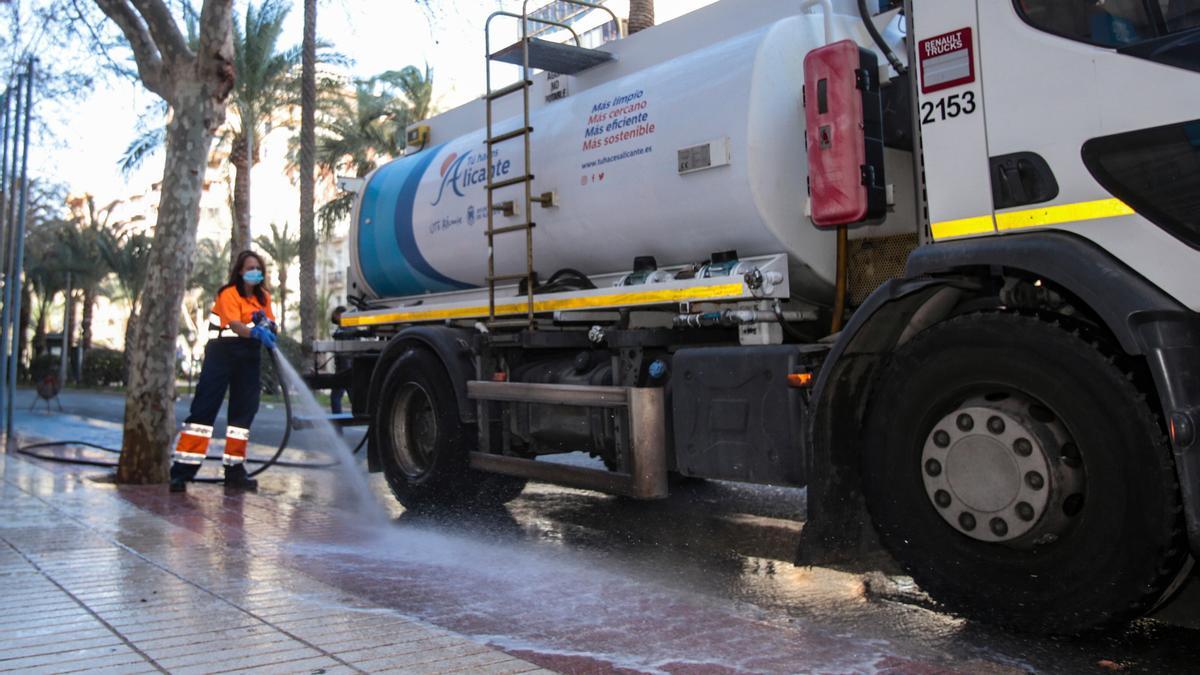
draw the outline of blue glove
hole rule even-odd
[[[251,319],[251,323],[257,326],[267,321],[267,318],[264,311],[258,310],[253,313]]]
[[[263,345],[270,349],[276,348],[277,339],[274,333],[265,325],[256,325],[251,330],[250,337],[261,341]]]

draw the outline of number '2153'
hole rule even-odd
[[[961,94],[954,94],[941,98],[936,101],[926,101],[921,104],[921,121],[922,125],[955,118],[961,115],[969,115],[975,112],[977,108],[974,92],[968,91]]]

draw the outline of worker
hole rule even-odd
[[[258,482],[248,477],[245,465],[249,428],[259,407],[261,346],[276,347],[274,318],[262,258],[248,249],[238,255],[227,284],[219,290],[209,318],[209,337],[195,395],[176,448],[175,457],[170,473],[171,492],[185,491],[187,482],[194,478],[205,458],[214,423],[228,388],[229,391],[228,420],[223,457],[225,489],[256,490]]]

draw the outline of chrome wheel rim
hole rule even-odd
[[[929,501],[944,521],[961,534],[980,541],[1023,548],[1055,542],[1074,524],[1083,507],[1085,479],[1082,459],[1065,425],[1045,406],[1024,394],[996,393],[967,400],[939,420],[926,437],[921,456],[920,472]]]

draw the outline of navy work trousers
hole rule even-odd
[[[235,337],[224,337],[209,340],[205,348],[205,355],[195,394],[186,423],[196,423],[211,426],[219,412],[227,390],[229,391],[228,424],[235,427],[249,428],[259,408],[261,387],[260,378],[261,356],[261,343],[255,339]]]

